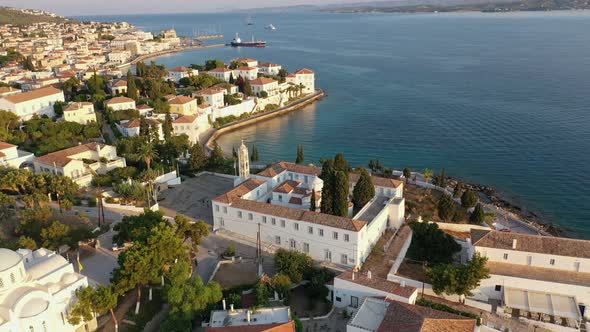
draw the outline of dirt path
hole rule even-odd
[[[137,293],[134,289],[125,295],[119,303],[115,311],[115,315],[121,327],[122,318],[123,319],[126,313],[131,307],[135,305],[137,298]],[[110,313],[108,315],[108,320],[103,326],[98,328],[97,331],[102,332],[110,332],[115,331],[114,322],[111,318]]]

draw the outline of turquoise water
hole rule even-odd
[[[313,162],[341,151],[355,165],[365,164],[369,159],[380,158],[384,165],[397,168],[410,167],[415,170],[445,168],[450,175],[493,186],[528,210],[540,213],[543,217],[568,229],[573,236],[590,239],[590,187],[590,14],[581,12],[548,14],[438,14],[410,15],[384,14],[261,14],[253,17],[256,25],[247,28],[242,14],[218,14],[152,15],[112,17],[106,19],[124,19],[144,29],[154,31],[173,25],[180,33],[189,34],[195,29],[219,24],[228,41],[235,32],[267,39],[270,46],[265,49],[234,49],[226,48],[186,52],[156,59],[169,67],[201,62],[214,57],[226,60],[241,56],[280,63],[291,71],[306,66],[316,71],[317,86],[327,90],[328,97],[304,110],[224,136],[219,143],[228,150],[241,139],[255,144],[264,160],[295,159],[297,143],[304,144],[306,162]],[[273,32],[264,30],[263,26],[271,22],[279,28]]]

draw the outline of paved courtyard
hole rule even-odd
[[[209,224],[213,222],[212,217],[211,200],[233,188],[233,179],[208,174],[204,174],[193,178],[187,178],[179,185],[162,192],[159,203],[162,210],[168,215],[173,215],[178,212],[194,219],[201,219],[205,221]]]

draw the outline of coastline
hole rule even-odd
[[[295,102],[272,111],[253,116],[242,120],[233,122],[219,128],[212,130],[203,141],[205,141],[204,146],[210,153],[213,149],[214,142],[223,135],[244,127],[250,126],[294,111],[302,108],[322,98],[326,95],[324,91],[318,88],[314,93],[296,101]]]
[[[134,65],[142,61],[149,59],[155,58],[169,54],[171,54],[186,51],[215,48],[224,47],[227,45],[225,44],[214,44],[210,45],[203,46],[203,45],[194,46],[190,46],[179,48],[171,49],[154,53],[142,55],[124,64],[117,66],[118,69],[123,69]]]

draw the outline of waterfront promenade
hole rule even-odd
[[[169,54],[186,51],[204,49],[209,49],[214,48],[225,47],[227,44],[215,44],[211,45],[202,46],[204,45],[182,47],[180,48],[171,49],[158,52],[147,54],[142,55],[136,58],[131,61],[120,65],[116,68],[123,69],[134,65],[139,62],[144,61],[148,59],[155,58]]]

